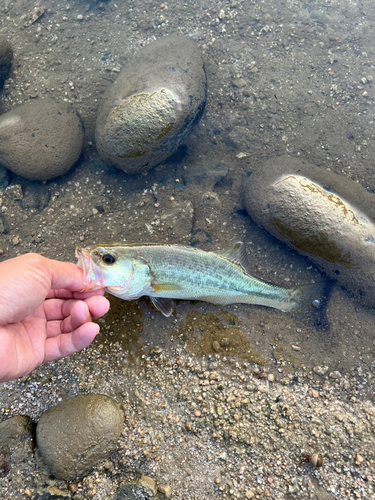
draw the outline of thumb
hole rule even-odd
[[[51,289],[57,290],[58,289],[66,289],[72,291],[79,291],[83,289],[83,273],[81,269],[76,265],[72,263],[65,262],[61,262],[56,260],[49,259],[45,259],[46,270],[49,274],[50,282],[51,280]]]

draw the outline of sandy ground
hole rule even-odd
[[[323,278],[310,262],[293,253],[255,226],[241,205],[241,178],[268,159],[283,154],[297,156],[350,178],[375,193],[374,156],[374,35],[375,7],[372,1],[264,2],[246,1],[126,2],[40,1],[44,14],[31,26],[29,21],[35,2],[5,0],[0,7],[0,33],[7,36],[15,51],[14,67],[0,97],[0,108],[3,113],[28,100],[48,96],[72,103],[83,117],[86,133],[84,152],[77,166],[67,176],[45,183],[33,183],[12,175],[11,184],[22,186],[22,199],[2,191],[0,212],[7,233],[0,234],[2,259],[31,251],[62,260],[74,261],[74,246],[114,240],[194,244],[206,250],[224,248],[237,239],[247,242],[251,274],[281,285],[306,283]],[[38,498],[37,490],[52,483],[74,498],[112,499],[119,482],[130,474],[146,474],[171,487],[174,498],[192,499],[247,498],[374,498],[374,314],[337,287],[328,306],[330,333],[320,333],[277,311],[253,306],[230,306],[222,308],[202,303],[179,303],[174,317],[166,319],[145,301],[127,303],[113,299],[111,311],[101,322],[101,334],[90,348],[70,358],[42,367],[25,379],[0,386],[2,418],[25,413],[37,421],[43,411],[66,396],[92,391],[108,393],[124,403],[126,425],[118,452],[109,463],[73,486],[49,478],[35,454],[0,481],[4,499]],[[179,155],[144,176],[129,176],[103,164],[96,154],[94,139],[95,118],[102,93],[114,79],[127,57],[145,44],[170,32],[189,35],[203,51],[208,82],[208,101],[203,117]],[[324,456],[325,465],[319,470],[300,463],[302,450],[316,450]],[[177,207],[192,203],[193,213],[182,225],[172,219]],[[365,459],[359,466],[354,459],[357,453]],[[257,378],[264,367],[266,377]]]

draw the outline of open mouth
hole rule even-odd
[[[100,267],[95,264],[86,249],[83,249],[77,246],[75,254],[78,260],[77,266],[83,270],[83,287],[82,291],[90,291],[100,289],[105,287],[104,282],[104,276],[102,271]]]

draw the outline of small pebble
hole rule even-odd
[[[158,487],[158,492],[162,493],[167,500],[170,500],[172,497],[172,491],[170,486],[168,485],[163,485]]]
[[[217,352],[220,352],[220,345],[218,341],[213,341],[212,346],[213,350]]]
[[[338,371],[334,371],[329,374],[329,377],[334,379],[338,379],[342,377],[341,373]]]

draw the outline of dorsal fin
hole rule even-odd
[[[248,261],[247,257],[246,246],[244,242],[236,242],[231,248],[223,250],[212,252],[236,264],[239,264],[247,274],[249,274],[248,267]]]

